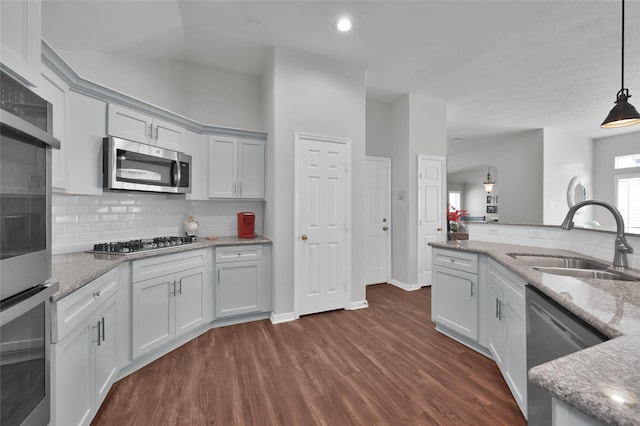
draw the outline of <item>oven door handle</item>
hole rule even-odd
[[[59,287],[59,283],[51,280],[39,286],[33,288],[33,291],[29,293],[25,292],[24,297],[17,297],[13,304],[11,300],[3,301],[6,306],[0,306],[0,323],[5,324],[19,317],[32,309],[44,301],[48,301],[50,297],[58,291]]]

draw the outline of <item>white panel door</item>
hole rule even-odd
[[[391,252],[391,238],[390,221],[391,217],[390,198],[391,158],[367,157],[367,184],[365,221],[367,225],[367,238],[365,250],[366,264],[366,284],[386,283],[390,276]]]
[[[432,251],[429,242],[442,241],[446,239],[445,196],[446,192],[444,176],[446,170],[444,157],[418,155],[418,162],[418,248],[417,252],[418,258],[418,283],[422,286],[431,285],[432,279]]]
[[[176,279],[176,295],[175,299],[176,309],[176,335],[177,336],[206,322],[206,305],[207,301],[205,287],[207,285],[205,276],[205,267],[199,267],[177,274]]]
[[[343,308],[347,305],[350,253],[349,244],[348,220],[350,213],[350,197],[347,170],[349,159],[350,140],[296,134],[295,140],[296,160],[296,239],[294,260],[295,278],[296,314],[301,315]]]
[[[155,144],[160,147],[177,151],[183,151],[183,137],[185,129],[170,123],[156,119],[152,121],[154,134],[152,135],[155,140]]]
[[[145,115],[135,111],[110,103],[107,108],[107,131],[108,135],[142,143],[150,143],[152,136],[152,121],[151,117]]]
[[[211,136],[209,146],[209,198],[236,198],[237,174],[236,168],[237,162],[237,149],[238,139],[231,137]]]
[[[264,174],[265,166],[265,142],[256,140],[240,139],[238,146],[238,198],[264,199],[264,186],[265,178]]]
[[[135,283],[132,286],[132,355],[134,359],[170,341],[175,335],[175,275],[172,274]]]
[[[118,294],[114,293],[110,297],[100,308],[96,313],[96,323],[100,329],[100,333],[98,337],[98,342],[94,344],[96,353],[95,370],[96,407],[99,407],[106,396],[114,380],[118,370],[117,355],[118,336],[117,335],[117,300]]]

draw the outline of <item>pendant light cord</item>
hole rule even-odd
[[[625,23],[625,0],[622,0],[622,24],[621,29],[622,27],[621,36],[621,88],[621,92],[625,91],[624,90],[624,45]]]

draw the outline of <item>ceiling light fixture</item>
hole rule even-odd
[[[337,25],[337,29],[342,32],[346,32],[350,30],[352,28],[352,24],[350,20],[347,18],[343,18],[338,21]]]
[[[627,102],[630,97],[628,89],[624,87],[624,28],[625,24],[624,13],[624,0],[622,0],[622,19],[621,56],[621,88],[617,95],[615,105],[601,125],[602,128],[615,128],[627,126],[640,123],[640,115],[633,105]]]
[[[483,184],[487,193],[491,193],[496,182],[496,180],[492,178],[492,177],[490,173],[490,167],[488,167],[488,171],[487,176],[483,182]]]

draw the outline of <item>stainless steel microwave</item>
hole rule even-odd
[[[105,137],[103,141],[103,163],[104,171],[103,188],[110,190],[122,190],[180,194],[191,192],[191,185],[192,157],[187,154],[151,145],[136,142],[114,137]]]

